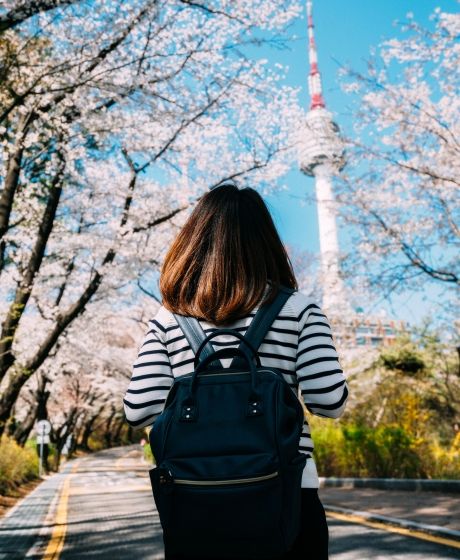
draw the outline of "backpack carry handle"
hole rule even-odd
[[[230,329],[220,329],[211,333],[202,341],[200,345],[196,351],[194,361],[194,368],[196,369],[200,363],[200,355],[203,350],[210,341],[214,338],[222,334],[226,334],[231,335],[238,339],[246,345],[258,362],[259,367],[260,365],[260,361],[257,354],[257,351],[250,342],[248,342],[242,334],[237,331]],[[214,355],[214,360],[217,358],[216,353],[212,355]],[[240,349],[242,349],[240,344]]]
[[[208,368],[207,367],[218,359],[227,358],[233,358],[237,356],[242,359],[248,364],[248,369],[251,369],[252,362],[251,358],[248,353],[244,350],[237,347],[226,347],[228,348],[223,348],[216,351],[211,355],[205,357],[199,364],[195,369],[196,374],[198,375]],[[261,367],[260,361],[258,357],[256,359],[258,367]],[[225,369],[222,369],[222,373],[225,373]]]
[[[256,366],[251,356],[244,350],[240,348],[223,348],[204,358],[192,375],[189,392],[187,397],[180,405],[180,422],[195,422],[198,417],[198,403],[195,396],[199,374],[210,364],[214,362],[219,358],[238,357],[246,362],[248,367],[251,380],[251,392],[248,401],[246,416],[251,417],[256,417],[263,414],[263,408],[261,399],[256,389],[256,383],[257,371]],[[225,370],[221,374],[225,374]]]

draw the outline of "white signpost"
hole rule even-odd
[[[50,444],[50,439],[51,425],[49,421],[45,419],[36,422],[37,443],[40,447],[39,458],[39,476],[42,477],[43,471],[43,450],[44,444]]]

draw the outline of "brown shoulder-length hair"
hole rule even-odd
[[[280,285],[298,289],[291,263],[267,207],[259,194],[252,188],[239,189],[235,186],[223,184],[206,193],[200,200],[168,251],[163,266],[160,281],[160,289],[165,307],[174,313],[201,318],[218,325],[223,325],[250,313],[257,304],[273,300]]]

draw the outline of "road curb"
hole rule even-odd
[[[439,526],[435,525],[425,524],[398,518],[386,516],[364,511],[357,511],[346,508],[331,505],[323,503],[326,512],[337,513],[360,518],[365,521],[382,523],[382,524],[400,527],[405,529],[429,534],[438,537],[452,540],[460,543],[460,531],[457,531]]]
[[[415,479],[376,478],[347,478],[319,477],[319,488],[335,487],[354,488],[369,488],[385,490],[416,491],[425,491],[451,493],[460,493],[460,480],[451,480],[447,479],[437,480]]]

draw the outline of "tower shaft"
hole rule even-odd
[[[321,261],[321,276],[323,284],[323,299],[322,303],[325,310],[336,312],[344,309],[344,286],[340,275],[339,250],[336,220],[336,205],[333,192],[334,167],[327,163],[315,166],[315,180]]]

